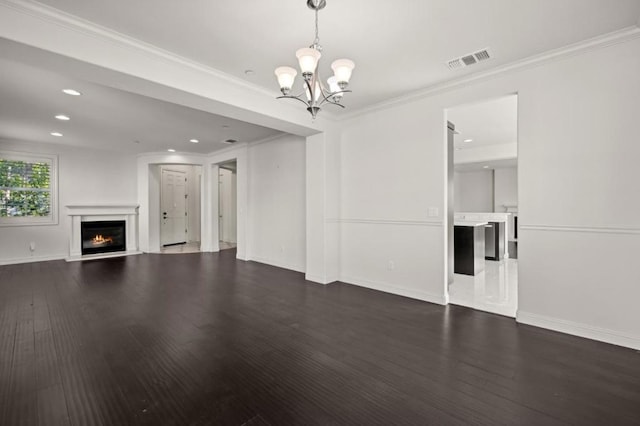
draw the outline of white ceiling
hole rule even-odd
[[[454,146],[459,149],[475,148],[482,146],[515,143],[517,142],[517,94],[507,96],[472,104],[459,106],[447,110],[447,119],[455,125]],[[471,138],[473,142],[463,142]]]
[[[355,91],[342,101],[353,110],[438,83],[508,63],[616,30],[637,24],[640,13],[640,0],[404,0],[384,1],[358,0],[341,1],[327,0],[327,7],[320,12],[320,40],[324,48],[322,73],[328,78],[330,61],[343,57],[352,58],[356,64],[351,88]],[[256,1],[219,0],[160,1],[156,0],[40,0],[45,4],[252,82],[276,92],[278,86],[272,71],[279,65],[296,65],[294,53],[296,49],[310,45],[313,40],[313,12],[306,7],[306,0],[264,0]],[[445,64],[449,59],[490,47],[495,59],[452,72]],[[252,77],[243,74],[248,68],[256,71]]]
[[[512,159],[507,159],[491,160],[473,163],[455,164],[454,169],[457,172],[472,172],[486,170],[490,170],[506,168],[517,168],[517,157]]]
[[[482,152],[482,148],[492,145],[512,144],[517,143],[517,96],[516,94],[476,103],[458,106],[447,110],[447,120],[453,123],[457,132],[454,136],[454,158],[463,150],[471,150]],[[455,164],[456,171],[476,171],[485,168],[494,168],[517,167],[517,159],[495,159],[489,158],[482,161],[462,164]],[[469,139],[473,140],[470,142],[463,142]]]
[[[228,139],[249,142],[265,139],[281,133],[275,130],[166,102],[70,77],[0,57],[0,69],[2,73],[0,84],[0,138],[11,140],[22,140],[73,145],[135,153],[164,151],[170,148],[178,152],[197,153],[208,153],[230,146],[221,141]],[[83,96],[68,96],[61,91],[67,88],[72,88],[81,92]],[[70,117],[71,121],[60,121],[53,118],[60,113]],[[62,133],[64,137],[54,137],[49,134],[54,131]],[[189,139],[198,139],[199,143],[190,143]]]
[[[350,111],[434,85],[637,24],[640,13],[640,0],[608,0],[403,0],[389,1],[351,0],[347,1],[327,0],[328,6],[320,12],[320,40],[324,48],[323,72],[326,78],[331,60],[343,57],[352,58],[356,63],[350,94],[343,101]],[[65,60],[42,59],[39,63],[32,58],[42,56],[3,46],[10,42],[0,39],[0,138],[62,143],[138,153],[173,148],[180,152],[208,153],[226,147],[221,141],[228,138],[244,141],[261,140],[280,133],[274,130],[120,90],[117,84],[100,85],[101,81],[65,71]],[[20,0],[45,5],[210,66],[277,93],[277,85],[273,71],[279,65],[295,65],[294,51],[313,42],[313,12],[306,7],[306,0],[197,0],[181,1],[155,0],[44,0],[40,1]],[[498,99],[494,107],[463,106],[449,111],[450,117],[462,132],[458,139],[474,138],[474,146],[512,141],[515,128],[506,126],[505,114],[517,114]],[[490,47],[494,59],[463,69],[449,70],[445,64],[449,59]],[[63,87],[75,87],[86,94],[75,99],[60,93]],[[71,115],[72,121],[60,123],[52,117],[60,113]],[[63,132],[64,138],[54,138],[48,134],[55,130]],[[191,138],[199,138],[200,144],[188,143]],[[494,124],[482,129],[477,122]],[[256,72],[250,76],[244,73],[248,68]]]

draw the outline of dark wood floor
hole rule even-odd
[[[298,425],[445,425],[454,424],[607,425],[640,424],[640,354],[635,351],[517,324],[511,319],[454,306],[444,307],[339,283],[325,286],[305,282],[301,274],[250,262],[236,261],[234,249],[215,254],[147,255],[80,263],[50,262],[0,267],[0,425],[12,425]]]

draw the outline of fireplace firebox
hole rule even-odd
[[[126,250],[126,221],[122,220],[115,220],[113,221],[89,221],[81,223],[81,243],[82,255],[86,255],[104,253],[117,252]]]

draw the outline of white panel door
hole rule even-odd
[[[186,173],[177,171],[165,170],[163,168],[161,184],[162,189],[161,194],[161,243],[163,246],[167,245],[185,243],[187,234],[187,216],[186,209],[187,205],[186,178]]]

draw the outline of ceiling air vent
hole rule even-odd
[[[238,142],[237,140],[233,139],[227,139],[222,142],[228,144],[233,144]]]
[[[466,66],[472,65],[478,62],[473,55],[468,55],[461,58],[462,61],[465,65]]]
[[[450,60],[448,63],[448,67],[451,69],[454,69],[461,68],[465,66],[459,58],[455,58],[457,59]]]
[[[480,62],[481,61],[487,60],[491,57],[489,52],[488,49],[485,49],[474,53],[475,58]]]
[[[452,59],[446,62],[449,69],[457,69],[476,64],[479,62],[485,61],[491,58],[489,47],[476,52],[465,55],[461,57]]]

